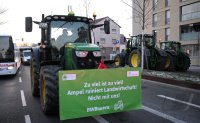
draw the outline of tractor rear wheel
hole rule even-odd
[[[129,63],[128,61],[130,67],[140,67],[141,65],[141,53],[136,50],[134,50],[130,53],[129,57],[129,61],[128,59]]]
[[[31,91],[33,96],[38,97],[40,93],[39,92],[39,76],[37,71],[38,67],[38,65],[37,65],[35,56],[33,55],[31,59],[30,66],[31,81]]]
[[[157,64],[155,69],[159,71],[161,71],[165,70],[166,64],[166,60],[167,62],[166,57],[162,56],[159,56],[159,62]]]
[[[185,61],[184,64],[185,62],[183,69],[185,71],[189,69],[191,62],[189,56],[186,56],[185,54],[184,58],[185,56],[184,61]]]
[[[125,65],[125,59],[122,54],[117,54],[114,58],[115,63],[114,61],[115,67],[121,67],[119,66],[124,67]]]
[[[59,103],[58,83],[58,71],[62,68],[55,65],[47,65],[49,66],[44,66],[41,68],[40,77],[40,100],[43,112],[46,114],[57,114],[59,110],[58,108],[60,107],[58,105]]]
[[[187,71],[185,70],[189,69],[191,63],[190,58],[186,55],[182,53],[181,52],[178,56],[177,70],[183,71]]]

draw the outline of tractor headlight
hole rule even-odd
[[[88,53],[87,51],[76,51],[76,56],[79,57],[86,57]]]
[[[101,51],[94,51],[93,54],[95,57],[100,57],[101,55]]]

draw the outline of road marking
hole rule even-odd
[[[31,123],[30,116],[28,115],[23,116],[25,117],[25,123]]]
[[[27,106],[26,104],[25,95],[24,97],[24,92],[25,91],[21,90],[21,94],[22,106]]]
[[[189,95],[191,96],[190,97],[188,101],[190,102],[188,103],[191,103],[193,99],[194,95],[193,93]],[[187,105],[184,110],[184,111],[188,110],[190,106],[188,105]]]
[[[92,117],[100,123],[109,123],[107,120],[100,116],[94,116]]]
[[[200,106],[195,104],[192,104],[192,103],[180,100],[170,97],[162,95],[156,95],[159,97],[167,99],[173,101],[181,103],[192,106],[198,108],[200,108]]]
[[[188,90],[186,91],[191,91],[199,93],[199,90],[185,87],[181,86],[175,85],[164,83],[159,82],[151,80],[143,79],[141,80],[146,80],[141,82],[147,83],[151,83],[159,85],[168,86],[174,88],[176,88],[177,90],[177,88],[185,91]],[[145,82],[146,81],[148,82]]]
[[[20,76],[19,78],[19,82],[21,83],[22,82],[22,78]]]
[[[150,108],[145,106],[142,106],[142,109],[149,112],[159,116],[163,118],[173,122],[176,123],[188,123],[184,121],[183,121],[169,115],[163,113]]]

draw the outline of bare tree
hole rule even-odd
[[[4,9],[0,8],[0,15],[4,14],[7,10],[8,9]],[[1,21],[0,20],[0,25],[2,25],[6,23],[7,22]]]
[[[84,1],[84,5],[86,12],[86,17],[88,17],[89,8],[90,2],[87,0]]]
[[[139,24],[141,27],[143,31],[151,24],[151,13],[153,9],[153,5],[152,7],[151,2],[153,0],[130,0],[132,1],[132,5],[129,4],[123,0],[121,0],[123,3],[132,8],[133,12],[132,10],[133,14],[133,18],[134,22]]]

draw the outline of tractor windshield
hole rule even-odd
[[[179,44],[177,43],[172,43],[172,50],[177,51],[179,50]]]
[[[171,47],[169,42],[162,42],[160,46],[162,50],[171,50]]]
[[[145,39],[145,44],[148,46],[154,47],[155,46],[155,42],[153,36],[146,36]]]
[[[88,24],[81,22],[74,22],[58,21],[52,21],[51,24],[51,43],[56,45],[59,48],[63,46],[64,44],[69,43],[89,43],[91,42],[89,36],[89,28]]]
[[[179,50],[179,45],[177,43],[169,42],[162,42],[161,45],[161,49],[164,50],[172,50],[176,51]]]

